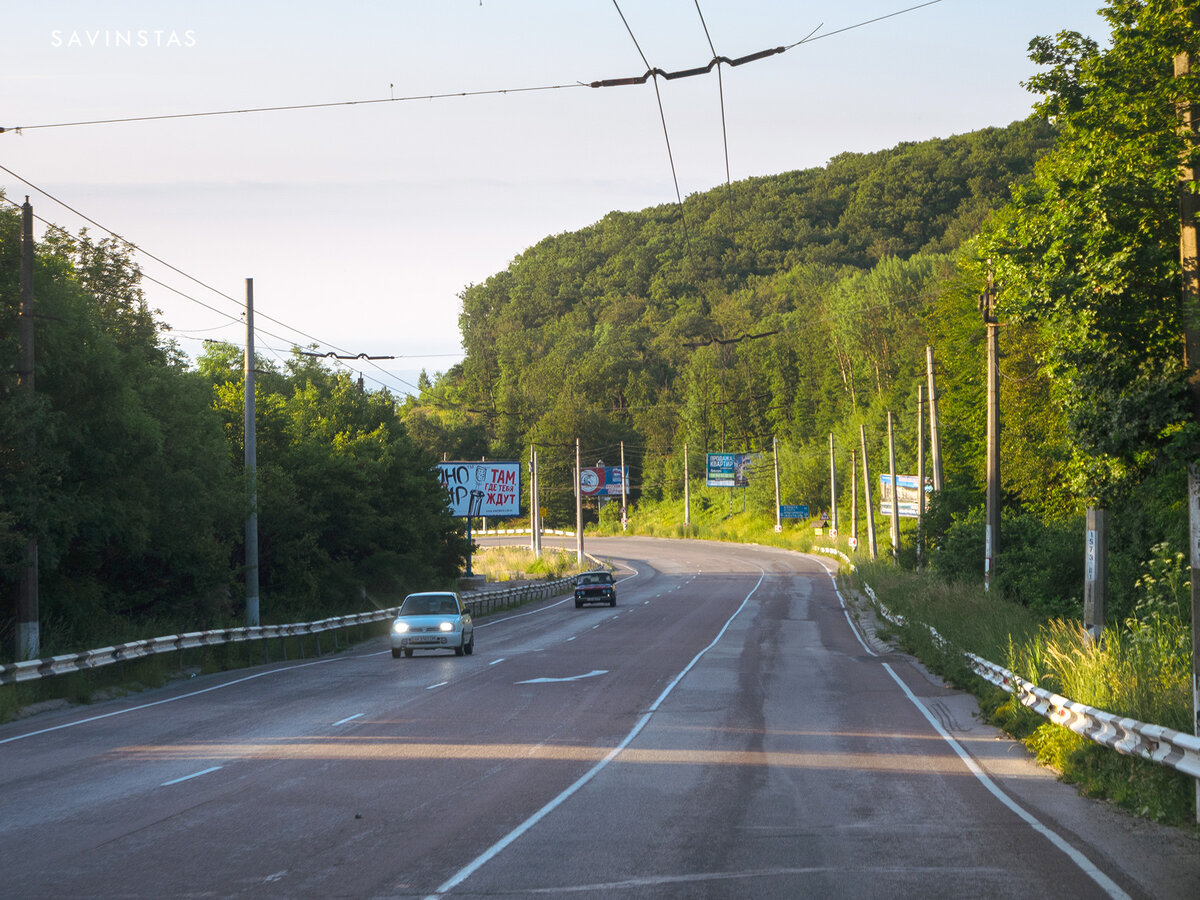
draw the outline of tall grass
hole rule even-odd
[[[1142,816],[1173,824],[1195,826],[1193,780],[1171,769],[1136,758],[1122,756],[1041,717],[1021,705],[1019,701],[971,675],[960,657],[963,649],[1002,664],[1030,682],[1081,703],[1119,715],[1191,733],[1191,628],[1176,617],[1155,614],[1106,629],[1100,642],[1094,641],[1079,621],[1067,620],[1042,621],[1029,609],[988,594],[978,587],[946,583],[878,563],[861,565],[856,577],[870,584],[883,604],[911,620],[899,633],[903,645],[944,676],[975,691],[988,718],[1022,740],[1041,761],[1056,768],[1087,795],[1106,798]],[[939,648],[923,625],[933,626],[951,645]]]

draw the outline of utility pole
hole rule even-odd
[[[829,438],[830,468],[831,510],[831,536],[836,538],[838,531],[838,516],[836,482],[835,453],[835,444],[834,435],[831,431]]]
[[[778,455],[778,444],[777,437],[773,435],[773,459],[776,521],[775,528],[776,533],[782,533],[781,502],[780,479],[780,473]]]
[[[576,438],[576,447],[575,476],[574,477],[576,504],[577,541],[577,563],[582,567],[585,560],[583,526],[583,510],[581,480],[581,462],[580,439]]]
[[[627,503],[627,472],[625,458],[624,443],[622,439],[620,443],[620,451],[621,481],[622,485],[621,494],[621,517],[622,531],[626,531],[628,510]]]
[[[858,520],[857,477],[857,450],[851,447],[851,532],[848,543],[852,551],[857,550]]]
[[[1107,543],[1105,510],[1089,506],[1086,512],[1086,526],[1085,541],[1086,547],[1085,570],[1084,625],[1093,641],[1100,641],[1105,623],[1105,604],[1107,565]]]
[[[890,533],[892,544],[893,563],[898,566],[900,553],[900,537],[898,511],[899,502],[895,454],[892,413],[888,411],[888,443],[892,501],[891,504]]]
[[[249,511],[245,525],[245,564],[246,618],[247,626],[260,626],[259,594],[259,569],[256,464],[256,438],[253,297],[253,278],[246,278],[246,336],[244,366],[244,466],[249,492]]]
[[[536,558],[541,559],[541,529],[538,478],[538,463],[536,445],[531,443],[530,461],[530,514],[531,536],[531,550]]]
[[[685,518],[684,522],[685,528],[690,527],[690,490],[689,467],[688,446],[685,442],[684,449],[684,514]]]
[[[938,410],[933,347],[927,345],[926,352],[930,429],[931,459],[933,474],[933,489],[940,492],[943,488],[943,475],[938,416]]]
[[[18,576],[16,611],[16,658],[21,661],[40,658],[39,578],[35,482],[37,441],[34,426],[29,423],[25,429],[23,454],[26,486],[27,536],[23,559]],[[34,272],[33,211],[27,195],[22,208],[22,227],[20,249],[19,282],[20,305],[18,390],[24,392],[31,411],[35,400],[34,308]]]
[[[1180,252],[1182,275],[1182,299],[1184,327],[1184,361],[1193,420],[1200,423],[1200,256],[1198,252],[1197,215],[1200,205],[1191,158],[1197,139],[1197,125],[1193,103],[1194,88],[1185,86],[1180,92],[1177,107],[1183,144],[1178,178],[1180,203]],[[1200,459],[1194,456],[1188,463],[1189,554],[1191,589],[1193,711],[1194,734],[1200,738]],[[1174,56],[1174,74],[1177,81],[1191,82],[1190,54],[1185,51]],[[1200,778],[1194,781],[1196,818],[1200,823]],[[1181,3],[1178,11],[1185,12]],[[1194,29],[1195,21],[1188,23]]]
[[[916,563],[918,572],[923,571],[923,519],[925,512],[925,456],[923,406],[923,387],[918,384],[917,405],[917,474],[918,496],[917,518]]]
[[[991,581],[995,573],[995,563],[999,552],[1001,519],[1000,504],[999,414],[998,325],[995,316],[995,303],[997,292],[989,259],[989,266],[987,286],[978,301],[987,332],[987,426],[986,507],[984,584],[985,590],[989,590]]]
[[[871,475],[865,437],[865,426],[860,423],[860,440],[862,452],[864,483],[864,498],[866,513],[869,555],[872,560],[877,559],[877,548],[871,490]]]

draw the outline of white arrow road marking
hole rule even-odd
[[[605,674],[607,674],[609,670],[593,670],[592,672],[582,675],[560,678],[539,678],[516,682],[517,684],[558,683],[576,681]]]

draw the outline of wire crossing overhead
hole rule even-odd
[[[543,92],[582,87],[596,88],[647,83],[654,75],[670,80],[709,73],[713,67],[723,63],[734,67],[785,52],[797,46],[837,35],[939,3],[944,0],[928,0],[922,3],[838,29],[818,35],[820,26],[804,38],[789,44],[764,50],[734,59],[717,55],[705,66],[669,73],[657,68],[649,68],[644,76],[524,87],[449,92],[397,97],[393,96],[326,102],[303,103],[272,106],[109,118],[78,121],[9,126],[0,126],[0,134],[17,133],[27,130],[225,116],[288,111],[311,110],[390,103],[403,103],[496,95]]]
[[[668,72],[656,67],[648,69],[643,76],[607,79],[590,82],[587,86],[597,88],[642,84],[646,83],[650,78],[658,76],[668,80],[672,80],[706,74],[712,71],[713,67],[722,63],[732,66],[738,66],[784,52],[788,48],[780,46],[741,57],[735,60],[724,56],[715,56],[707,65],[673,72]]]

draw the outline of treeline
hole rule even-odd
[[[36,319],[36,396],[17,391],[20,211],[4,206],[0,211],[0,358],[5,359],[0,409],[0,658],[11,659],[14,649],[15,586],[28,533],[38,535],[41,649],[46,654],[176,631],[244,624],[243,527],[249,506],[242,466],[242,350],[215,344],[193,368],[148,308],[139,286],[140,272],[119,243],[50,231],[37,247],[34,278]],[[460,523],[448,515],[430,456],[408,437],[390,394],[367,391],[299,355],[282,367],[259,358],[258,416],[261,615],[265,623],[360,610],[366,594],[389,599],[406,588],[454,577],[465,550]]]
[[[884,469],[887,412],[895,414],[899,471],[915,472],[917,391],[924,383],[926,345],[936,352],[946,484],[925,524],[933,564],[948,577],[982,578],[986,332],[978,304],[991,265],[1000,288],[1004,525],[996,589],[1049,614],[1077,614],[1082,601],[1082,513],[1089,503],[1111,508],[1110,612],[1118,622],[1146,598],[1145,572],[1178,565],[1177,551],[1186,547],[1182,458],[1199,443],[1185,404],[1179,307],[1178,206],[1172,197],[1179,154],[1171,58],[1196,32],[1164,24],[1171,11],[1120,1],[1107,10],[1119,48],[1106,55],[1078,34],[1034,42],[1034,60],[1049,69],[1030,84],[1044,98],[1033,117],[1010,126],[833,159],[826,167],[741,182],[687,198],[683,205],[611,214],[587,229],[547,238],[515,259],[506,270],[464,290],[461,328],[467,357],[408,402],[404,414],[417,441],[462,456],[522,457],[538,444],[544,497],[553,521],[572,522],[570,475],[577,436],[586,462],[612,464],[623,441],[638,499],[657,501],[682,494],[686,446],[693,480],[702,476],[704,452],[766,450],[779,439],[784,502],[828,507],[828,438],[832,432],[843,462],[841,516],[849,520],[848,459],[864,427],[875,473]],[[768,514],[775,503],[771,484],[746,492],[751,507]]]

